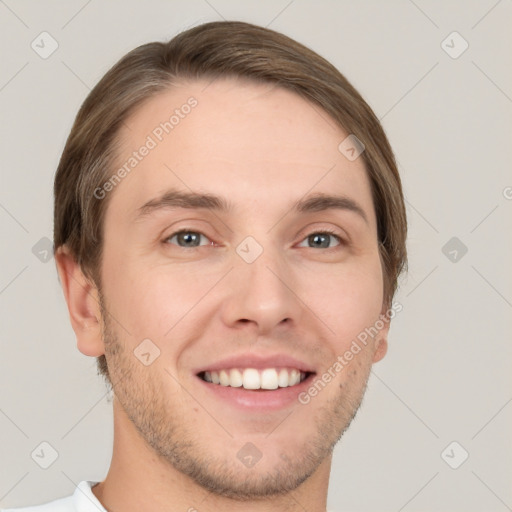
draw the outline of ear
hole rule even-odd
[[[58,248],[55,257],[57,269],[67,304],[71,323],[77,339],[77,347],[84,355],[96,357],[104,355],[104,348],[101,330],[101,311],[98,291],[96,287],[83,273],[79,265],[75,260],[68,247],[64,245]]]
[[[375,339],[375,350],[373,358],[374,363],[379,361],[384,358],[387,352],[388,347],[388,343],[387,339],[389,331],[391,318],[385,314],[390,310],[385,303],[382,308],[381,313],[379,318],[384,324],[384,325],[377,335]]]

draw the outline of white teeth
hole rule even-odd
[[[289,386],[291,386],[295,385],[300,382],[300,373],[298,370],[294,369],[292,369],[289,379]]]
[[[278,389],[278,377],[277,373],[275,369],[264,369],[261,374],[261,389]]]
[[[279,387],[288,387],[289,383],[289,378],[288,371],[285,369],[281,369],[279,373],[278,379],[278,383]]]
[[[230,382],[230,377],[226,371],[225,370],[221,370],[219,374],[220,385],[225,386],[229,386]]]
[[[232,369],[230,372],[230,384],[228,384],[232,387],[241,387],[243,384],[243,377],[241,372],[237,369]]]
[[[242,387],[251,390],[264,389],[271,390],[293,386],[301,382],[307,375],[294,368],[282,368],[278,370],[274,368],[270,368],[259,370],[252,368],[240,369],[234,368],[229,370],[211,371],[205,371],[203,377],[205,381],[230,387]]]
[[[249,369],[244,369],[243,376],[243,387],[246,389],[260,389],[260,377],[259,372],[255,369]]]

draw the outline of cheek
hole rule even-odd
[[[383,281],[379,259],[377,255],[364,265],[342,266],[334,273],[332,269],[326,269],[325,272],[319,271],[309,277],[310,283],[306,285],[309,290],[307,303],[311,308],[328,326],[335,341],[338,353],[363,331],[378,320],[382,307]]]
[[[116,265],[114,261],[109,266],[105,265],[105,285],[112,309],[111,313],[130,334],[130,343],[136,344],[147,337],[162,347],[167,346],[170,338],[176,338],[193,316],[193,311],[200,298],[208,292],[217,279],[216,275],[202,275],[198,272],[177,268],[173,269],[127,260],[121,265]]]

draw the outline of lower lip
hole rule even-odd
[[[300,403],[298,400],[298,395],[306,390],[310,386],[315,374],[310,374],[302,382],[294,386],[272,390],[248,390],[242,387],[236,387],[224,386],[207,382],[197,376],[196,377],[203,386],[211,393],[220,399],[246,411],[262,412],[271,411],[282,409],[295,403]]]

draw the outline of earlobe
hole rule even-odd
[[[374,363],[379,361],[384,358],[387,352],[388,347],[388,343],[387,339],[390,327],[390,320],[386,313],[387,308],[383,306],[380,317],[381,321],[384,322],[384,326],[381,328],[379,333],[375,342],[375,350],[373,360]]]
[[[99,297],[97,288],[83,273],[79,265],[67,247],[63,246],[58,248],[55,257],[58,272],[69,313],[72,327],[76,335],[78,349],[85,355],[96,357],[104,354],[104,349],[101,331],[101,309],[99,303]]]
[[[379,361],[384,358],[387,352],[388,345],[386,337],[382,337],[376,341],[376,349],[374,354],[373,361],[374,363]]]

